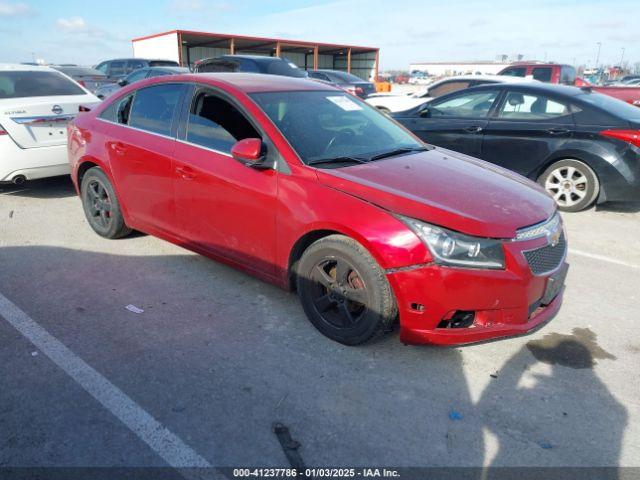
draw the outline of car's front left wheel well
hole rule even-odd
[[[297,240],[290,252],[288,266],[288,271],[289,287],[291,291],[296,291],[296,278],[295,274],[296,266],[306,249],[312,244],[318,240],[327,236],[337,234],[341,234],[341,232],[326,229],[324,230],[315,230],[307,233]]]

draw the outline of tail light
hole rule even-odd
[[[91,107],[86,105],[79,105],[78,110],[80,112],[89,112],[91,111]]]
[[[631,144],[637,147],[640,147],[640,130],[617,130],[612,129],[608,130],[600,131],[600,135],[612,138],[618,139]]]
[[[79,83],[81,86],[86,87],[86,84],[84,80],[80,80],[76,83]]]
[[[364,90],[360,87],[356,87],[355,90],[355,94],[357,95],[364,94]]]
[[[8,133],[2,126],[1,124],[0,127],[0,136],[4,135],[8,135]]]

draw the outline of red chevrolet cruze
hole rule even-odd
[[[121,238],[136,228],[231,265],[287,289],[296,289],[310,322],[323,334],[346,345],[360,344],[388,330],[399,317],[401,341],[408,343],[458,344],[525,333],[549,320],[560,308],[567,266],[565,232],[552,199],[537,185],[520,176],[471,157],[426,145],[381,113],[344,91],[310,80],[250,74],[225,73],[163,77],[136,83],[123,89],[95,109],[80,115],[69,126],[69,153],[73,178],[91,228],[106,238]]]

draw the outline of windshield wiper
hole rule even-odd
[[[345,163],[349,162],[358,163],[367,163],[369,160],[358,157],[350,156],[337,156],[339,157],[334,157],[318,159],[311,160],[306,162],[307,165],[313,165],[327,163]]]
[[[369,161],[372,161],[381,159],[406,153],[425,151],[429,149],[425,147],[420,146],[418,147],[407,147],[394,149],[389,151],[374,155],[368,158]]]

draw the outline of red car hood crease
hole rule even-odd
[[[474,236],[497,238],[514,238],[518,229],[539,223],[549,218],[556,209],[553,200],[535,183],[519,175],[481,160],[444,149],[437,149],[413,154],[400,156],[338,169],[318,170],[318,179],[323,185],[336,189],[393,212]]]

